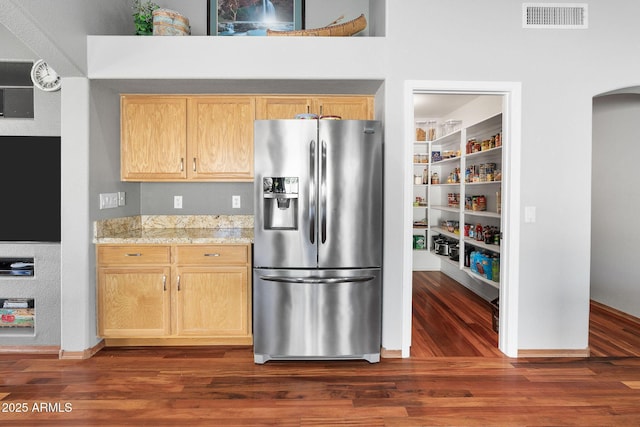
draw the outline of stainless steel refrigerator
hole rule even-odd
[[[382,131],[380,122],[345,120],[257,120],[255,124],[255,189],[254,193],[255,219],[253,293],[254,361],[260,364],[272,359],[365,359],[374,364],[380,360],[381,337],[383,190]]]

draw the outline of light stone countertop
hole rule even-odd
[[[94,243],[99,244],[249,244],[253,242],[254,233],[252,216],[140,216],[120,218],[98,221],[94,225]]]

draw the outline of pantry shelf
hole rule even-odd
[[[463,270],[466,274],[475,279],[483,282],[495,288],[499,289],[500,285],[499,282],[496,282],[488,279],[472,271],[470,268],[464,267]]]

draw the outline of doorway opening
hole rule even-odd
[[[440,271],[487,300],[499,300],[498,349],[512,358],[517,356],[518,225],[519,209],[520,83],[411,81],[406,83],[405,106],[407,161],[405,171],[405,279],[403,283],[403,356],[408,357],[411,339],[413,271]]]

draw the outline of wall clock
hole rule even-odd
[[[60,89],[61,85],[61,78],[54,69],[46,63],[42,58],[34,63],[31,72],[31,78],[35,86],[44,91],[55,91]]]

